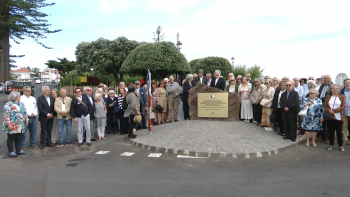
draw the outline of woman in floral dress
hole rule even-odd
[[[244,120],[246,122],[250,122],[250,119],[253,119],[252,102],[251,104],[250,96],[251,86],[248,85],[246,76],[245,78],[244,76],[242,79],[242,84],[239,86],[238,91],[240,95],[241,101],[241,116],[240,118]]]
[[[308,107],[307,116],[303,118],[303,123],[302,121],[301,128],[307,131],[305,132],[306,138],[306,146],[310,146],[309,145],[310,132],[311,132],[312,138],[312,146],[317,147],[315,140],[317,132],[317,131],[321,131],[323,130],[322,123],[324,121],[323,116],[323,114],[325,110],[321,99],[317,97],[319,92],[315,89],[310,89],[309,92],[309,96],[308,98],[304,98],[300,106],[300,109],[304,109],[307,105]]]
[[[7,143],[9,154],[9,156],[14,157],[15,157],[19,154],[26,154],[26,152],[22,150],[21,149],[21,143],[23,135],[23,134],[26,130],[26,126],[28,125],[28,120],[29,120],[26,114],[26,110],[24,104],[20,102],[20,93],[16,91],[12,91],[8,97],[8,102],[4,105],[3,112],[4,120],[2,128],[3,131],[7,133],[8,139],[7,138]],[[16,152],[16,154],[13,149],[13,144],[15,144]]]

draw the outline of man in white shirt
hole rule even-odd
[[[36,137],[37,125],[36,117],[38,114],[37,102],[35,98],[31,95],[31,87],[27,86],[26,86],[24,87],[23,88],[23,94],[21,97],[21,101],[24,105],[25,106],[29,121],[28,120],[28,125],[26,131],[29,130],[30,136],[30,147],[33,149],[38,149],[38,147],[35,142]],[[26,133],[28,133],[24,131],[21,145],[21,149],[25,151],[26,149]]]
[[[95,123],[94,110],[94,99],[92,97],[92,88],[88,86],[84,87],[84,94],[81,96],[87,98],[90,102],[86,103],[91,107],[89,112],[90,116],[90,127],[91,137],[91,141],[96,141],[96,139],[94,137],[94,124],[97,124]],[[86,132],[85,135],[83,136],[86,136]]]

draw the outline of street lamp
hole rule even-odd
[[[235,58],[233,56],[231,59],[232,63],[232,67],[234,64],[234,62]]]
[[[180,51],[182,47],[182,44],[179,40],[176,45],[179,51]]]

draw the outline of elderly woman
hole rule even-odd
[[[273,111],[273,113],[276,113],[276,121],[279,128],[278,136],[279,135],[285,136],[285,134],[283,128],[283,123],[282,112],[283,110],[280,105],[280,100],[282,93],[286,91],[286,85],[284,81],[282,80],[279,84],[279,85],[276,90],[274,94],[272,105],[271,107]]]
[[[152,91],[152,112],[154,112],[156,118],[158,115],[158,114],[156,110],[155,109],[155,108],[157,104],[157,88],[158,90],[157,86],[158,86],[156,81],[152,81],[151,85]],[[160,120],[157,117],[158,124]],[[152,123],[155,125],[157,124],[157,122]]]
[[[250,119],[254,119],[253,118],[252,104],[250,98],[251,87],[248,85],[246,77],[242,77],[242,84],[238,87],[238,91],[240,95],[241,101],[241,116],[240,118],[244,120],[246,122],[250,122]]]
[[[311,131],[312,139],[312,144],[314,147],[318,147],[317,146],[315,142],[317,131],[322,131],[323,129],[322,124],[324,120],[323,118],[324,108],[321,99],[317,97],[319,92],[315,89],[313,88],[309,90],[309,96],[308,98],[304,98],[300,106],[301,110],[308,106],[307,116],[303,118],[303,121],[301,125],[301,128],[305,130],[306,140],[306,145],[308,148],[309,144],[310,133]]]
[[[254,123],[255,125],[259,125],[260,127],[262,111],[262,107],[260,104],[260,100],[261,102],[263,95],[262,97],[263,92],[262,88],[259,83],[259,81],[258,79],[254,79],[252,87],[250,94],[250,98],[252,103],[253,111],[253,118],[255,122]]]
[[[118,97],[115,97],[115,93],[113,89],[110,89],[108,92],[108,96],[106,105],[107,107],[107,134],[112,134],[110,133],[116,134],[118,131],[118,121],[116,121],[118,116],[117,115],[114,109],[118,104]]]
[[[238,93],[238,84],[237,86],[236,81],[234,77],[231,77],[229,81],[229,85],[227,85],[226,90],[227,92],[231,92],[234,93],[232,92]]]
[[[99,139],[100,140],[105,140],[104,136],[106,124],[106,116],[107,110],[105,105],[102,101],[102,95],[100,94],[96,94],[95,97],[94,110],[95,110],[94,114],[96,123],[97,131]]]
[[[272,113],[272,111],[271,107],[274,96],[275,90],[272,86],[272,80],[270,79],[266,79],[265,82],[266,89],[263,94],[263,100],[261,101],[265,101],[262,106],[262,119],[261,126],[272,127],[273,127],[273,125],[270,121],[270,118],[269,118]]]
[[[127,129],[128,123],[125,121],[127,121],[124,117],[125,108],[124,110],[123,107],[123,103],[125,99],[127,93],[126,92],[125,88],[120,88],[119,91],[118,104],[119,108],[121,109],[119,113],[119,117],[120,127],[120,134],[123,135],[128,133]]]
[[[166,115],[167,110],[167,106],[168,94],[166,90],[165,89],[165,83],[162,79],[159,84],[159,86],[156,92],[157,96],[157,105],[160,105],[163,109],[163,110],[160,114],[158,111],[157,116],[158,125],[159,124],[164,124],[164,120]]]
[[[184,119],[186,120],[190,119],[189,113],[189,109],[188,100],[189,94],[192,88],[193,75],[192,74],[188,74],[186,77],[186,80],[184,84],[183,85],[183,92],[182,99],[183,103]]]
[[[19,154],[26,154],[25,150],[21,150],[21,143],[23,135],[23,134],[26,130],[26,126],[28,125],[28,121],[29,121],[24,104],[20,102],[20,93],[16,91],[12,91],[8,97],[8,102],[4,105],[3,112],[3,117],[4,121],[3,123],[2,130],[7,133],[7,144],[10,158],[11,157],[15,157]],[[15,144],[16,154],[13,149],[13,148],[13,144]]]
[[[325,99],[324,105],[325,111],[329,113],[332,117],[329,119],[327,119],[327,129],[329,136],[330,140],[328,149],[329,151],[333,149],[334,141],[334,133],[336,132],[337,136],[337,140],[339,148],[339,150],[343,152],[345,150],[342,144],[342,125],[345,118],[345,114],[344,112],[346,104],[346,99],[345,95],[340,94],[340,89],[339,85],[335,84],[331,84],[331,94],[328,94]]]
[[[52,143],[54,143],[54,145],[57,141],[58,143],[58,128],[57,117],[57,113],[58,112],[54,111],[53,118],[53,124],[51,138]],[[57,97],[57,89],[55,88],[54,90],[53,88],[51,92],[52,98],[53,96],[56,101]]]
[[[138,95],[136,94],[135,93],[135,85],[129,85],[128,89],[128,93],[126,97],[126,101],[128,105],[128,106],[124,114],[124,118],[129,118],[128,137],[129,138],[137,138],[135,137],[138,136],[133,133],[136,132],[136,128],[135,130],[136,124],[133,120],[136,114],[138,115],[142,114],[140,112],[140,99]]]

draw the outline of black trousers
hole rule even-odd
[[[319,134],[320,134],[322,139],[324,140],[329,139],[328,128],[328,121],[324,121],[322,124],[323,128],[323,131],[320,131]]]
[[[327,129],[330,141],[329,145],[334,145],[334,137],[336,131],[338,145],[339,147],[342,146],[342,125],[343,125],[342,121],[334,120],[327,120]]]
[[[114,122],[113,120],[115,116],[115,114],[111,114],[113,115],[107,115],[107,126],[106,133],[109,134],[114,133],[114,134],[118,132],[119,130],[119,126],[118,122]]]
[[[135,115],[130,115],[129,119],[129,123],[128,130],[129,131],[128,134],[129,136],[133,134],[133,130],[136,126],[136,124],[133,120]]]
[[[53,125],[53,118],[49,119],[48,119],[44,121],[41,121],[41,136],[40,143],[45,145],[51,143],[51,136]],[[57,126],[56,124],[55,126]]]
[[[282,112],[283,124],[284,131],[286,135],[286,137],[288,137],[292,139],[296,139],[297,129],[296,131],[297,121],[297,112],[287,112],[283,110]]]
[[[187,100],[188,99],[184,100],[183,101],[183,106],[184,118],[186,121],[189,117],[190,119],[189,112],[189,108]]]
[[[258,104],[252,104],[253,110],[253,119],[260,124],[261,123],[262,113],[262,105],[261,107],[260,103]]]
[[[147,127],[146,120],[146,115],[147,111],[141,111],[142,118],[141,123],[142,121],[142,127]]]
[[[8,137],[7,142],[8,149],[9,153],[14,152],[13,146],[13,142],[15,145],[16,153],[18,153],[21,149],[21,144],[23,136],[22,132],[17,134],[7,134]]]
[[[284,127],[283,122],[283,118],[282,113],[283,109],[279,108],[277,108],[276,116],[277,120],[278,127],[280,128],[280,133],[282,134],[286,133],[284,131],[283,125]]]

